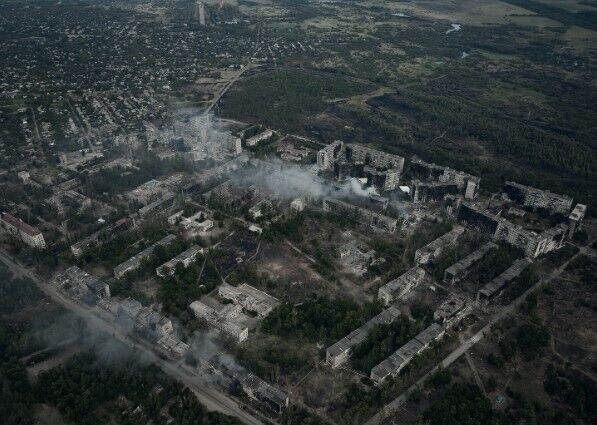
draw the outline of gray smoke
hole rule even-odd
[[[67,311],[54,319],[51,323],[36,323],[32,336],[33,342],[43,347],[54,348],[62,347],[66,348],[76,346],[81,351],[93,351],[97,356],[99,360],[118,363],[133,359],[140,364],[148,364],[150,359],[140,351],[131,349],[129,345],[121,342],[110,335],[88,324],[86,320],[71,312]]]
[[[303,166],[285,163],[278,159],[270,159],[266,161],[261,161],[258,167],[247,173],[241,173],[238,177],[240,184],[251,184],[264,188],[278,199],[291,199],[301,196],[308,196],[312,198],[335,197],[341,198],[360,197],[366,197],[379,194],[374,186],[363,188],[358,179],[352,178],[340,183],[333,185],[318,177],[315,171]]]

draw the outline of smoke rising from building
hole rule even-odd
[[[252,168],[238,176],[239,183],[253,184],[264,188],[278,198],[283,199],[291,199],[301,196],[308,196],[312,198],[335,197],[367,197],[371,195],[378,195],[376,188],[372,187],[363,188],[359,180],[355,178],[351,178],[333,185],[320,178],[312,169],[298,165],[285,163],[277,159],[265,161],[261,161],[258,167]]]

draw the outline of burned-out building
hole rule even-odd
[[[256,146],[257,144],[261,142],[270,139],[273,135],[274,137],[274,132],[270,129],[268,129],[264,131],[247,139],[246,141],[246,145],[250,147]]]
[[[181,358],[187,353],[189,349],[189,345],[182,341],[174,335],[170,334],[166,334],[161,337],[157,342],[158,346],[163,350],[169,354],[177,358]]]
[[[326,349],[326,363],[333,368],[339,367],[346,363],[349,359],[352,348],[365,341],[372,329],[376,326],[382,324],[388,325],[398,318],[401,313],[396,307],[391,306],[374,317],[348,335]]]
[[[88,304],[95,304],[98,300],[110,298],[111,294],[109,285],[98,278],[88,273],[76,266],[72,266],[54,278],[53,283],[62,291],[69,293],[72,297],[77,298]]]
[[[244,373],[238,377],[241,388],[246,395],[277,414],[281,414],[285,408],[287,408],[289,404],[289,397],[284,391],[266,382],[252,373]]]
[[[422,186],[419,189],[420,193],[418,196],[423,202],[427,198],[431,200],[438,200],[446,195],[454,193],[460,193],[467,199],[475,199],[480,186],[480,178],[461,171],[455,170],[449,167],[426,162],[417,158],[413,158],[410,167],[410,172],[413,179],[422,182],[436,182],[438,185]],[[416,190],[413,195],[416,195]]]
[[[149,258],[152,254],[154,249],[158,246],[165,246],[169,244],[175,240],[177,236],[171,235],[167,235],[167,236],[138,253],[132,257],[128,260],[118,265],[113,269],[114,275],[117,279],[122,278],[127,272],[135,270],[140,267],[141,263],[144,259]]]
[[[198,300],[193,302],[189,305],[189,309],[194,313],[197,318],[205,320],[209,325],[233,338],[238,342],[244,342],[248,337],[248,327],[244,325],[242,320],[238,320],[243,316],[242,307],[240,304],[227,304],[221,307],[219,310]]]
[[[202,195],[203,199],[207,202],[216,204],[226,209],[233,209],[238,208],[255,200],[258,193],[257,188],[254,186],[245,187],[238,185],[231,181],[226,181],[215,187]]]
[[[380,384],[389,377],[394,377],[398,375],[402,369],[408,365],[416,355],[420,354],[428,348],[432,343],[441,339],[445,333],[445,329],[440,325],[433,323],[383,361],[371,370],[370,377],[376,384]]]
[[[281,389],[274,385],[268,383],[238,364],[231,364],[227,356],[218,353],[214,357],[203,362],[211,371],[220,376],[226,382],[237,385],[242,392],[260,407],[276,414],[280,414],[289,406],[289,396]]]
[[[106,307],[110,312],[115,315],[117,322],[125,329],[135,332],[142,337],[151,341],[156,342],[160,345],[160,340],[165,341],[163,338],[168,337],[172,347],[176,341],[180,342],[174,334],[174,327],[171,319],[165,316],[151,307],[144,306],[138,301],[132,298],[126,298],[121,300],[114,300]]]
[[[325,198],[323,201],[323,211],[344,216],[353,217],[359,222],[389,233],[395,232],[397,227],[397,219],[374,212],[369,210],[346,202],[331,198]]]
[[[490,236],[494,235],[498,227],[499,218],[490,212],[466,203],[462,203],[459,207],[457,213],[457,218],[458,222],[462,223],[472,228]]]
[[[140,218],[145,218],[149,216],[153,216],[160,213],[174,205],[175,195],[169,193],[163,195],[159,198],[142,207],[138,211]]]
[[[509,268],[486,284],[477,293],[477,302],[486,304],[500,295],[508,284],[519,276],[532,262],[525,258],[516,260]]]
[[[521,205],[533,208],[540,208],[548,210],[552,212],[564,215],[568,214],[572,207],[573,199],[567,196],[553,193],[547,190],[543,190],[513,182],[508,181],[504,184],[503,191],[507,198]]]
[[[496,244],[492,242],[487,242],[477,249],[459,261],[449,267],[445,270],[443,279],[444,283],[453,284],[463,279],[468,273],[473,265],[487,256],[493,249],[497,248]]]
[[[443,200],[448,195],[454,195],[460,193],[460,189],[455,182],[423,182],[415,180],[411,183],[410,190],[413,202],[417,203],[422,202],[435,202]]]
[[[85,251],[100,244],[108,242],[114,238],[118,234],[127,230],[134,224],[134,220],[128,217],[123,218],[118,220],[97,231],[81,240],[71,245],[70,249],[73,255],[77,258],[81,257]]]
[[[445,326],[457,321],[466,314],[468,310],[467,305],[467,300],[461,296],[453,294],[436,309],[433,317],[435,321]]]
[[[218,288],[218,292],[219,296],[241,306],[244,310],[256,313],[260,317],[262,318],[266,316],[280,303],[278,299],[248,284],[244,283],[236,287],[223,282]]]
[[[410,292],[417,286],[424,281],[426,273],[422,268],[415,266],[397,278],[380,287],[378,291],[378,297],[386,306],[397,300],[402,298]]]
[[[415,255],[415,264],[419,265],[428,263],[434,260],[438,257],[448,248],[454,246],[459,236],[464,233],[464,228],[461,226],[455,226],[452,230],[448,232],[424,246],[416,250]]]
[[[575,232],[581,229],[587,210],[587,206],[583,204],[577,203],[568,218],[569,229],[568,236],[570,239],[574,234]]]
[[[185,268],[189,266],[196,259],[199,254],[203,254],[204,250],[203,248],[193,244],[190,248],[179,254],[167,262],[156,268],[156,274],[161,277],[168,276],[174,274],[176,268],[179,263]]]
[[[366,247],[362,244],[360,244],[355,240],[343,244],[337,250],[340,262],[345,268],[358,275],[363,275],[367,270],[370,265],[378,264],[384,260],[382,259],[375,259],[375,251]]]
[[[317,159],[318,167],[322,170],[332,171],[338,180],[344,180],[351,177],[367,179],[367,186],[373,186],[381,190],[392,190],[397,188],[400,176],[404,168],[404,158],[398,155],[391,154],[356,144],[345,143],[341,141],[335,141],[318,152]]]
[[[498,216],[479,208],[463,203],[460,207],[457,216],[459,222],[476,229],[490,236],[495,241],[502,241],[523,251],[527,257],[533,259],[543,254],[559,248],[564,244],[569,234],[569,224],[562,223],[538,233],[524,228],[520,225],[511,222],[502,217]]]

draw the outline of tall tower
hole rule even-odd
[[[205,26],[206,24],[205,7],[203,2],[199,0],[197,0],[195,6],[194,5],[193,16],[196,18],[198,18],[201,26]]]

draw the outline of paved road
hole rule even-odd
[[[214,99],[213,98],[206,110],[205,109],[204,114],[208,114],[218,103],[220,100],[230,88],[231,86],[235,84],[237,80],[241,77],[243,73],[252,67],[252,60],[251,58],[258,50],[261,38],[261,26],[259,26],[257,31],[256,43],[255,48],[251,54],[248,61],[234,78],[227,83]]]
[[[228,82],[218,94],[210,103],[206,110],[205,109],[204,114],[208,114],[217,104],[230,88],[242,75],[245,71],[249,69],[250,65],[250,61],[249,63],[245,65],[233,79]]]
[[[489,322],[480,330],[468,339],[464,341],[442,361],[422,377],[395,399],[387,404],[375,415],[364,424],[367,425],[377,425],[394,414],[404,403],[412,392],[423,385],[427,379],[437,371],[440,367],[445,369],[455,362],[458,358],[469,350],[489,332],[494,324],[500,321],[515,310],[525,299],[528,295],[543,285],[549,283],[563,272],[568,264],[579,255],[586,254],[596,240],[594,240],[580,249],[577,253],[547,276],[539,281],[511,303],[503,308],[493,316]]]
[[[140,352],[153,363],[157,365],[167,374],[184,384],[194,392],[199,400],[208,410],[221,412],[238,418],[247,425],[262,425],[261,421],[240,408],[236,402],[210,385],[198,375],[192,377],[181,368],[181,363],[163,359],[157,356],[148,343],[133,338],[116,326],[107,318],[99,316],[99,312],[94,312],[65,297],[53,287],[45,283],[35,274],[4,252],[0,251],[0,260],[8,266],[16,275],[29,278],[50,298],[85,319],[90,326],[109,335]]]

